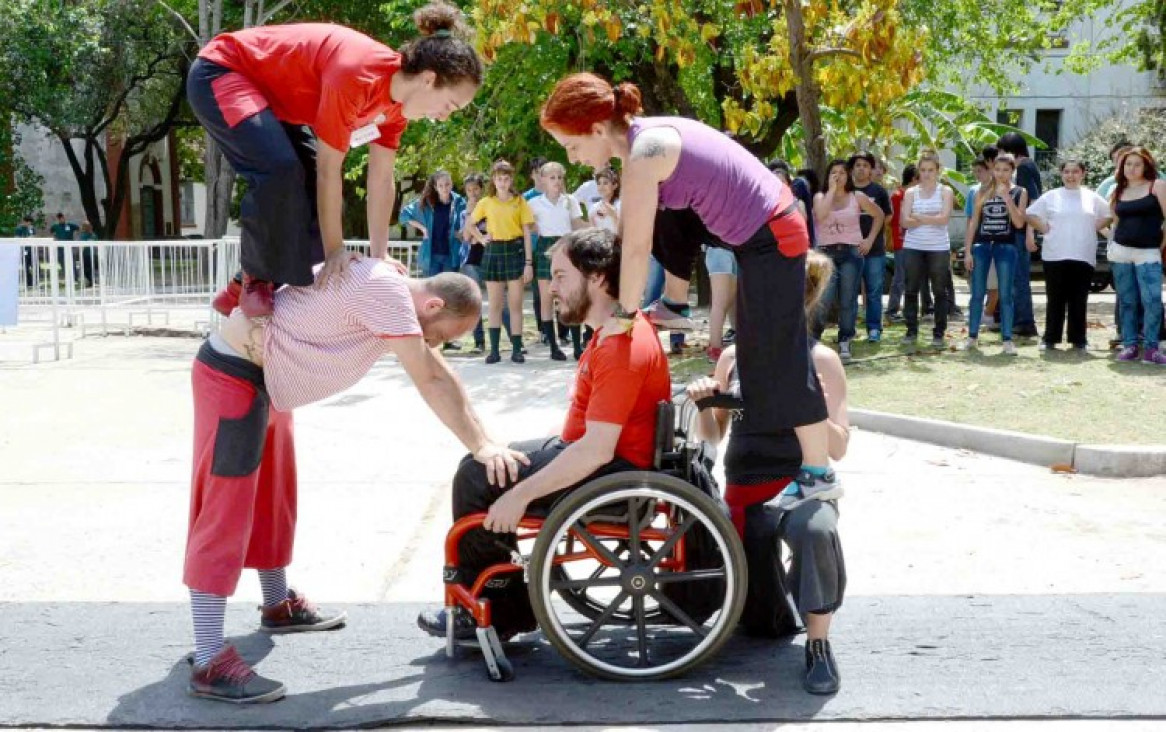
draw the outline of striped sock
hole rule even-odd
[[[271,608],[288,599],[288,590],[285,567],[271,570],[258,570],[263,597],[263,607]]]
[[[194,663],[198,666],[205,666],[221,651],[225,644],[224,631],[224,621],[226,601],[225,597],[197,591],[192,589],[190,591],[195,643]]]

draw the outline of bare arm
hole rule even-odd
[[[325,257],[334,252],[343,248],[342,210],[343,200],[343,167],[345,152],[340,151],[321,140],[317,140],[317,197],[318,217]]]
[[[531,502],[580,482],[613,459],[615,448],[622,430],[622,425],[591,421],[587,421],[584,437],[570,445],[543,469],[527,478],[502,495],[490,508],[482,526],[488,530],[500,533],[514,533]]]
[[[735,347],[730,347],[723,352],[719,359],[712,377],[702,377],[689,384],[686,391],[689,398],[695,401],[717,393],[728,392],[728,378],[735,363]],[[696,428],[697,437],[714,445],[719,444],[727,431],[729,419],[729,411],[721,408],[706,408],[698,413]]]
[[[816,222],[820,223],[824,223],[828,217],[830,212],[831,204],[829,197],[824,193],[815,193],[813,201],[814,217]]]
[[[507,471],[511,480],[517,479],[517,465],[508,450],[496,448],[470,404],[462,383],[443,359],[418,336],[391,339],[389,348],[396,356],[423,398],[434,413],[478,460],[486,464],[488,478],[491,484],[505,485]]]
[[[645,131],[636,138],[624,174],[622,184],[622,203],[628,212],[623,218],[620,284],[620,303],[630,313],[639,307],[646,285],[656,212],[659,200],[659,183],[670,176],[675,169],[681,148],[679,135],[675,130],[657,128]]]
[[[913,213],[913,206],[915,195],[915,188],[909,188],[904,196],[901,207],[900,222],[901,227],[908,230],[920,226],[921,222],[917,221]]]
[[[847,406],[847,387],[845,371],[839,356],[833,350],[818,344],[813,350],[812,356],[825,397],[828,413],[828,452],[832,460],[841,460],[847,452],[850,427]]]
[[[395,187],[394,174],[396,151],[374,144],[370,148],[367,181],[367,214],[370,242],[370,254],[373,258],[382,259],[387,254],[391,219],[395,200]],[[429,235],[421,225],[420,229],[425,237]]]

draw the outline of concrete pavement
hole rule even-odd
[[[840,470],[847,484],[842,527],[851,585],[833,635],[845,682],[839,696],[821,701],[802,695],[796,679],[802,646],[735,641],[720,656],[685,679],[648,685],[598,683],[573,671],[535,634],[513,658],[520,677],[510,685],[489,684],[474,658],[450,664],[410,623],[417,609],[440,596],[440,546],[449,518],[448,481],[461,451],[389,360],[346,394],[297,412],[301,500],[299,539],[290,578],[316,600],[350,607],[353,623],[342,632],[263,643],[252,628],[259,583],[246,576],[229,614],[229,631],[264,671],[289,684],[289,700],[263,709],[242,711],[187,699],[181,692],[190,633],[179,579],[185,526],[190,443],[189,364],[195,339],[84,339],[71,362],[0,369],[0,686],[0,726],[72,725],[237,727],[366,725],[399,722],[637,724],[834,720],[1166,717],[1166,629],[1161,618],[1166,585],[1166,490],[1161,479],[1114,480],[1051,474],[1046,469],[857,431]],[[536,346],[526,367],[455,361],[488,427],[510,440],[546,433],[558,426],[572,365],[548,365]]]

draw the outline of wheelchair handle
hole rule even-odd
[[[733,410],[739,410],[744,408],[744,401],[739,397],[728,393],[718,392],[711,396],[695,401],[695,405],[701,410],[709,408],[719,408]]]

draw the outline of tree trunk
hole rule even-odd
[[[109,238],[110,232],[106,231],[105,221],[107,217],[102,215],[102,208],[96,196],[94,185],[94,172],[92,166],[93,144],[90,140],[85,139],[86,149],[86,166],[82,166],[71,144],[71,138],[66,131],[53,131],[64,148],[67,159],[77,181],[83,209],[98,236],[102,238]]]
[[[813,64],[807,47],[805,25],[798,0],[785,0],[784,5],[789,35],[792,70],[798,79],[795,89],[799,114],[804,133],[804,143],[807,160],[807,166],[817,171],[821,180],[825,181],[826,151],[819,106],[820,90],[813,75]]]
[[[218,144],[206,134],[206,148],[204,160],[207,204],[204,222],[204,238],[221,238],[225,233],[229,222],[230,208],[235,179],[235,173],[226,159],[220,152]]]

